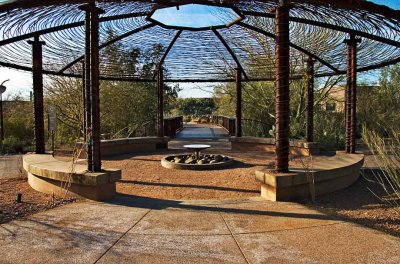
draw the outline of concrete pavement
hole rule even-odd
[[[276,203],[257,198],[221,201],[168,201],[126,196],[119,196],[109,203],[85,201],[67,205],[20,220],[1,225],[0,230],[0,263],[7,263],[400,263],[400,239],[374,230],[337,220],[316,211],[295,203]]]

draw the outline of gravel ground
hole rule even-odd
[[[400,237],[400,208],[395,209],[381,199],[388,199],[389,197],[379,185],[367,180],[362,176],[358,181],[347,189],[324,195],[317,196],[315,204],[308,200],[302,201],[307,205],[324,213],[335,216],[346,221],[350,221],[355,223],[373,228]],[[373,191],[377,196],[372,193]],[[378,196],[382,198],[377,198]]]
[[[64,200],[55,198],[50,195],[41,193],[34,190],[30,187],[27,181],[27,178],[23,177],[24,178],[6,179],[0,179],[0,224],[38,212],[47,210],[59,206],[63,204],[72,202],[72,200]],[[22,193],[22,203],[16,203],[16,197],[18,193]]]
[[[122,155],[103,162],[104,167],[114,168],[118,168],[122,169],[122,179],[117,185],[117,191],[124,194],[161,199],[184,200],[230,199],[258,196],[260,192],[260,185],[255,179],[255,170],[261,167],[270,166],[273,168],[274,155],[263,152],[257,152],[245,153],[228,150],[208,150],[203,152],[203,154],[220,154],[227,155],[234,158],[235,162],[231,167],[218,170],[205,170],[201,171],[185,170],[176,170],[163,168],[160,163],[161,159],[168,155],[185,153],[185,150],[174,149],[176,150],[163,151],[156,154],[152,153],[134,155]],[[300,158],[292,157],[291,164],[299,166],[308,159],[303,157],[301,162]]]
[[[156,154],[141,154],[134,156],[124,155],[114,159],[103,162],[105,168],[122,168],[122,179],[117,185],[117,191],[121,193],[137,196],[141,196],[162,199],[187,200],[210,199],[220,199],[239,198],[257,196],[260,188],[258,183],[254,180],[256,167],[265,165],[269,162],[271,162],[273,157],[264,153],[252,153],[248,154],[225,151],[222,153],[235,158],[235,163],[231,167],[219,170],[197,171],[165,169],[161,166],[160,161],[164,156],[184,152],[177,150],[172,151],[166,151]],[[218,153],[216,152],[206,151],[205,153]]]

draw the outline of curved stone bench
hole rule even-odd
[[[271,138],[246,137],[245,137],[230,137],[231,147],[232,145],[232,150],[241,151],[264,151],[268,153],[275,153],[275,139]],[[294,155],[310,156],[311,155],[318,155],[320,152],[319,144],[316,142],[305,142],[301,140],[290,140],[290,153]]]
[[[32,188],[40,192],[51,194],[62,197],[66,194],[66,197],[86,198],[89,199],[99,201],[111,199],[116,194],[116,186],[115,182],[121,179],[121,170],[117,169],[108,169],[97,173],[87,172],[87,166],[77,164],[73,167],[71,162],[66,162],[57,160],[50,155],[46,154],[28,154],[23,157],[23,167],[28,173],[28,182]],[[67,186],[69,184],[68,193],[63,187]],[[73,168],[73,174],[71,172]]]
[[[312,168],[300,168],[302,167],[290,168],[290,173],[276,173],[267,169],[256,171],[256,180],[261,182],[261,196],[273,201],[286,201],[310,197],[310,185],[309,178],[314,176],[314,185],[316,196],[346,188],[353,184],[359,177],[361,168],[364,162],[364,155],[360,154],[347,154],[339,152],[335,156],[329,157],[319,156],[317,161],[313,161]]]
[[[101,153],[103,157],[108,156],[123,154],[137,153],[150,151],[154,151],[158,149],[168,149],[168,143],[171,139],[168,137],[138,137],[134,138],[126,138],[107,140],[101,140]],[[82,152],[81,158],[85,158],[86,153]],[[78,143],[78,147],[82,147],[82,143]]]

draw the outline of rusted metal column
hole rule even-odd
[[[275,125],[276,129],[275,136],[275,148],[276,152],[275,165],[275,171],[280,172],[288,172],[289,168],[289,137],[290,129],[289,124],[290,100],[289,89],[290,67],[289,61],[290,59],[289,12],[290,8],[288,2],[283,0],[276,9],[275,18],[276,46],[276,98],[275,102],[276,106],[275,115],[276,120]]]
[[[32,64],[33,62],[32,71],[33,78],[34,112],[35,138],[35,152],[38,154],[45,154],[45,142],[44,119],[43,91],[43,61],[42,54],[43,46],[46,42],[40,41],[39,36],[35,36],[33,41],[28,41],[28,43],[32,45]]]
[[[357,127],[356,114],[357,88],[357,45],[361,40],[356,38],[356,36],[352,34],[349,39],[346,39],[345,42],[347,45],[347,82],[345,94],[345,118],[346,140],[346,144],[345,149],[346,153],[355,153],[356,145],[356,131]]]
[[[164,137],[164,89],[163,91],[164,83],[163,68],[161,65],[158,70],[158,84],[157,82],[158,88],[158,113],[157,117],[158,125],[158,134],[157,132],[158,137]]]
[[[356,143],[357,121],[357,68],[357,44],[361,42],[361,39],[356,39],[354,35],[352,38],[353,39],[351,47],[351,85],[352,83],[351,90],[352,88],[351,96],[350,101],[351,99],[350,122],[351,125],[350,130],[350,153],[355,153],[356,151]]]
[[[90,16],[90,12],[86,12],[85,19],[85,45],[84,68],[84,88],[85,100],[84,105],[85,103],[85,140],[87,144],[86,146],[87,156],[87,162],[88,170],[91,171],[93,166],[92,153],[92,138],[91,134],[92,124],[91,101],[91,80],[90,78],[91,74],[90,64],[91,66],[90,43],[90,33],[91,29]],[[81,9],[85,10],[82,6]]]
[[[87,118],[87,130],[90,137],[88,140],[88,169],[91,171],[101,171],[101,160],[100,137],[100,108],[99,85],[99,77],[100,73],[99,68],[99,15],[105,12],[101,9],[96,7],[94,3],[81,6],[80,8],[86,12],[85,28],[86,32],[85,51],[85,72],[86,100],[90,105],[86,104],[87,114],[90,114],[90,118]]]
[[[3,101],[2,94],[0,91],[0,142],[1,144],[4,139],[4,123],[3,118],[4,120],[3,111]]]
[[[351,81],[352,70],[351,65],[352,58],[351,54],[352,52],[351,46],[349,40],[344,40],[347,45],[347,62],[346,75],[347,81],[345,91],[345,151],[346,153],[350,153],[350,137],[351,117],[350,113],[351,105],[351,99],[350,101],[352,91],[351,86],[352,86]]]
[[[307,122],[306,137],[306,141],[309,142],[313,142],[314,138],[313,136],[314,124],[314,62],[312,58],[308,58],[306,67],[307,83]]]
[[[240,68],[241,67],[237,67],[236,74],[236,127],[235,136],[237,137],[241,137],[242,135],[242,72]]]
[[[87,140],[86,136],[87,132],[86,115],[86,80],[85,67],[85,63],[83,60],[82,65],[82,96],[83,122],[82,127],[83,137],[85,141]]]

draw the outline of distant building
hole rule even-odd
[[[322,93],[327,92],[326,98],[322,100],[321,100],[320,104],[322,108],[326,111],[331,112],[344,112],[345,106],[345,87],[341,86],[337,86],[339,87],[334,87],[330,89],[327,89],[321,90]],[[369,95],[367,94],[373,93],[377,88],[378,90],[379,86],[358,86],[357,89],[357,98],[363,97]]]

